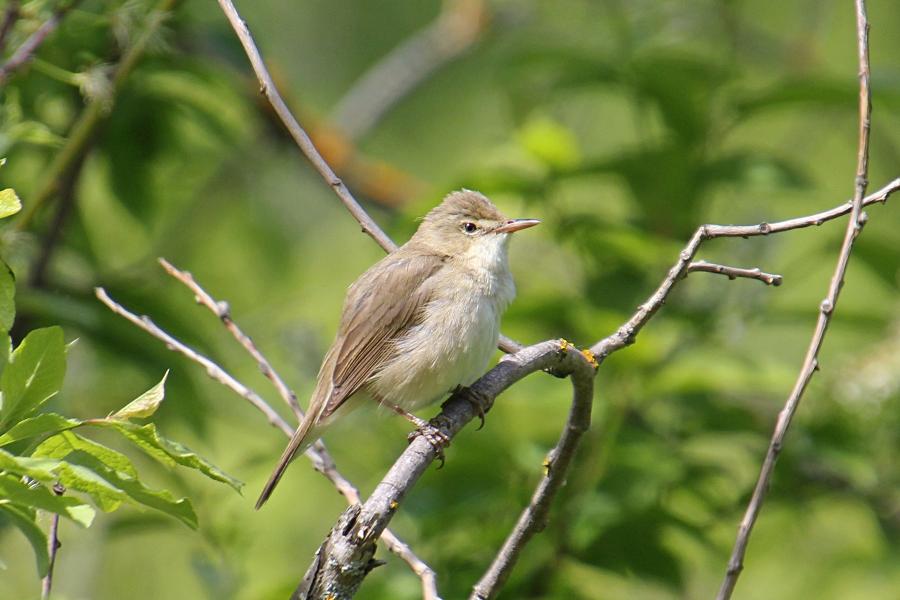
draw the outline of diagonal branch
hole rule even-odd
[[[168,349],[179,353],[203,367],[211,378],[247,400],[265,416],[270,424],[283,432],[289,439],[295,430],[261,397],[207,357],[197,352],[159,327],[148,316],[137,316],[110,298],[103,288],[95,288],[97,298],[112,311],[166,344]],[[337,470],[335,463],[321,439],[305,452],[315,469],[326,477],[351,506],[360,504],[361,500],[358,489]],[[439,600],[434,571],[412,551],[410,547],[391,531],[386,529],[381,536],[389,550],[406,562],[422,582],[423,596],[426,600]],[[220,307],[222,303],[217,302],[197,284],[190,275],[177,270],[165,261],[164,268],[171,269],[184,277],[171,274],[203,298],[201,302],[209,307]],[[294,395],[270,366],[271,381],[279,380],[288,394]],[[256,350],[262,362],[268,365],[268,361]],[[240,333],[252,345],[248,337]],[[241,332],[235,323],[234,329]],[[193,284],[187,284],[188,278]]]
[[[858,54],[860,83],[859,100],[859,140],[854,194],[849,218],[835,268],[825,299],[820,303],[818,319],[805,357],[794,386],[779,416],[754,490],[740,525],[724,579],[716,600],[728,600],[731,596],[743,567],[743,562],[750,536],[762,506],[776,462],[792,420],[805,390],[813,375],[818,369],[818,356],[829,324],[837,304],[854,243],[867,219],[866,213],[862,212],[867,184],[869,135],[871,106],[869,83],[868,21],[866,13],[865,0],[856,0]]]
[[[268,71],[246,23],[241,17],[231,0],[218,0],[220,6],[240,41],[251,63],[252,68],[260,84],[260,92],[266,97],[297,145],[323,179],[335,192],[347,209],[362,227],[362,231],[370,236],[387,252],[391,252],[398,247],[366,212],[318,151],[308,135],[293,115],[280,95]],[[498,346],[503,352],[514,352],[522,348],[521,344],[501,334]]]
[[[71,2],[64,2],[57,6],[51,16],[36,30],[31,34],[4,64],[0,66],[0,87],[2,87],[11,74],[31,59],[34,54],[47,38],[58,26],[67,12],[76,6],[81,0],[71,0]],[[6,11],[0,41],[5,36],[12,24],[18,16],[18,6],[16,2]]]

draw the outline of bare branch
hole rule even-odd
[[[240,16],[231,0],[218,0],[219,4],[240,41],[250,61],[254,72],[260,84],[260,91],[268,100],[297,145],[330,187],[333,189],[347,209],[362,227],[362,231],[370,236],[387,252],[391,252],[398,247],[367,213],[355,199],[339,177],[334,172],[318,151],[308,135],[295,118],[280,95],[268,71],[246,23]],[[498,346],[504,352],[514,352],[522,348],[521,344],[501,334]]]
[[[42,579],[42,592],[41,596],[42,600],[49,599],[52,588],[53,575],[57,553],[61,545],[58,536],[58,530],[60,515],[54,512],[51,518],[51,522],[48,535],[48,568],[47,573]],[[65,488],[61,483],[56,483],[52,489],[53,493],[58,496],[62,496],[65,492]]]
[[[614,333],[592,345],[591,350],[600,362],[611,353],[633,343],[637,335],[664,303],[677,281],[685,275],[702,242],[709,239],[724,237],[753,237],[785,232],[791,230],[813,226],[817,226],[851,212],[855,203],[851,201],[831,209],[814,214],[773,223],[762,223],[755,225],[719,225],[709,224],[700,226],[679,255],[678,259],[660,285],[647,301],[638,307],[638,311]],[[878,203],[884,203],[890,195],[900,189],[900,177],[890,182],[878,191],[862,199],[862,206]]]
[[[2,22],[0,22],[0,53],[4,50],[7,41],[7,37],[20,16],[20,0],[11,0],[5,9],[3,15]]]
[[[257,363],[262,373],[271,381],[281,397],[288,405],[299,422],[303,417],[303,411],[299,404],[296,394],[291,390],[252,341],[238,326],[231,317],[228,302],[218,302],[211,296],[197,283],[189,272],[179,270],[164,258],[157,258],[160,264],[168,274],[185,285],[194,293],[196,302],[206,307],[218,317],[233,336],[247,351]]]
[[[835,268],[826,297],[820,304],[818,320],[796,382],[783,408],[779,414],[758,479],[738,531],[724,580],[717,596],[717,600],[728,600],[731,596],[743,567],[743,562],[750,536],[762,506],[776,462],[792,420],[805,390],[818,366],[818,356],[829,324],[837,304],[854,243],[867,219],[862,210],[867,183],[869,135],[871,104],[869,85],[868,23],[866,13],[865,0],[856,0],[858,54],[860,83],[859,100],[859,134],[857,164],[850,215]]]
[[[260,91],[268,100],[297,145],[330,187],[334,190],[347,209],[360,224],[363,231],[370,236],[387,252],[395,250],[397,246],[362,208],[339,177],[334,172],[318,151],[307,134],[294,117],[280,95],[268,71],[246,23],[241,17],[230,0],[218,0],[219,4],[240,41],[250,61],[261,87]]]
[[[479,38],[487,21],[485,3],[481,0],[444,0],[442,10],[436,19],[401,43],[378,61],[361,76],[335,107],[330,120],[351,139],[358,139],[364,135],[394,106],[430,75],[471,47]]]
[[[11,74],[31,59],[37,50],[45,40],[58,26],[65,14],[78,4],[81,0],[72,0],[68,2],[59,4],[51,16],[30,36],[22,44],[0,68],[0,85],[2,87]],[[12,23],[19,13],[15,4],[6,13],[2,32],[4,37]]]
[[[393,465],[363,505],[347,508],[317,553],[317,557],[293,598],[320,598],[329,595],[337,600],[350,598],[372,567],[376,541],[401,504],[406,494],[437,456],[437,451],[423,435],[415,438]],[[531,346],[506,356],[492,369],[466,390],[453,396],[443,404],[443,410],[432,422],[450,439],[475,417],[490,410],[496,397],[508,387],[533,372],[548,369],[589,379],[593,376],[594,364],[589,356],[577,351],[565,340],[550,340]],[[567,464],[556,463],[563,476]],[[567,461],[571,459],[556,455],[553,460]],[[576,444],[579,435],[570,440]]]
[[[165,343],[168,349],[180,353],[204,368],[210,377],[244,398],[265,415],[270,424],[281,430],[289,439],[295,430],[260,396],[232,376],[210,359],[189,347],[156,325],[149,317],[135,315],[111,299],[103,288],[95,288],[96,296],[113,312],[123,317],[141,329]],[[323,442],[319,440],[304,453],[311,461],[315,469],[327,478],[350,505],[358,505],[361,501],[358,489],[337,470],[335,463]],[[389,550],[404,560],[421,579],[424,597],[439,600],[434,572],[427,564],[415,555],[407,544],[389,530],[385,530],[381,536]],[[195,292],[200,291],[203,297],[197,296],[200,303],[210,307],[220,307],[222,303],[217,302],[200,287],[189,274],[182,273],[166,262],[161,261],[166,270],[173,269],[171,274]],[[283,382],[279,376],[269,367],[274,377]],[[259,354],[266,365],[270,364]],[[234,329],[241,332],[235,323]],[[176,276],[177,272],[186,278]],[[218,308],[214,312],[220,316]]]
[[[87,150],[99,126],[108,112],[108,108],[111,98],[94,98],[85,107],[73,125],[67,137],[65,144],[54,157],[42,176],[43,184],[32,197],[15,221],[15,230],[21,231],[27,228],[35,216],[58,192],[66,176]],[[178,0],[160,0],[145,20],[144,28],[119,62],[112,79],[112,95],[117,93],[142,57],[150,41],[157,32]]]
[[[565,482],[582,435],[590,427],[593,393],[594,369],[581,368],[572,371],[573,399],[568,418],[557,444],[544,460],[544,475],[537,487],[529,504],[525,509],[489,568],[473,589],[470,600],[487,600],[495,597],[505,583],[524,547],[535,534],[543,530],[547,523],[550,506],[557,493]],[[588,361],[593,368],[592,357],[588,356]]]
[[[687,270],[688,273],[695,272],[706,272],[724,275],[733,280],[737,278],[743,278],[754,279],[762,282],[767,285],[778,286],[782,284],[783,279],[781,275],[764,272],[757,268],[749,269],[733,267],[709,262],[702,260],[689,263]]]

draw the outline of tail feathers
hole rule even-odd
[[[256,510],[260,509],[269,498],[282,477],[285,471],[294,458],[299,455],[315,442],[318,436],[313,430],[314,419],[308,414],[293,435],[289,443],[282,454],[276,467],[266,483],[255,505]]]

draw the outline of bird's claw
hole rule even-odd
[[[450,445],[450,437],[442,431],[437,423],[433,422],[423,422],[417,428],[408,435],[408,443],[412,443],[417,437],[423,437],[429,442],[436,453],[436,457],[440,462],[438,469],[443,468],[445,461],[444,449]]]

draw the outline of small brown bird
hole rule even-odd
[[[515,288],[508,264],[507,251],[510,233],[539,224],[533,219],[506,219],[486,197],[477,192],[466,190],[450,193],[442,203],[428,213],[411,239],[367,270],[348,290],[336,339],[324,358],[307,412],[290,441],[256,503],[257,510],[266,502],[291,461],[319,438],[324,428],[366,396],[405,416],[422,429],[427,423],[407,412],[435,402],[458,387],[469,385],[483,374],[498,342],[501,315],[515,296]]]

